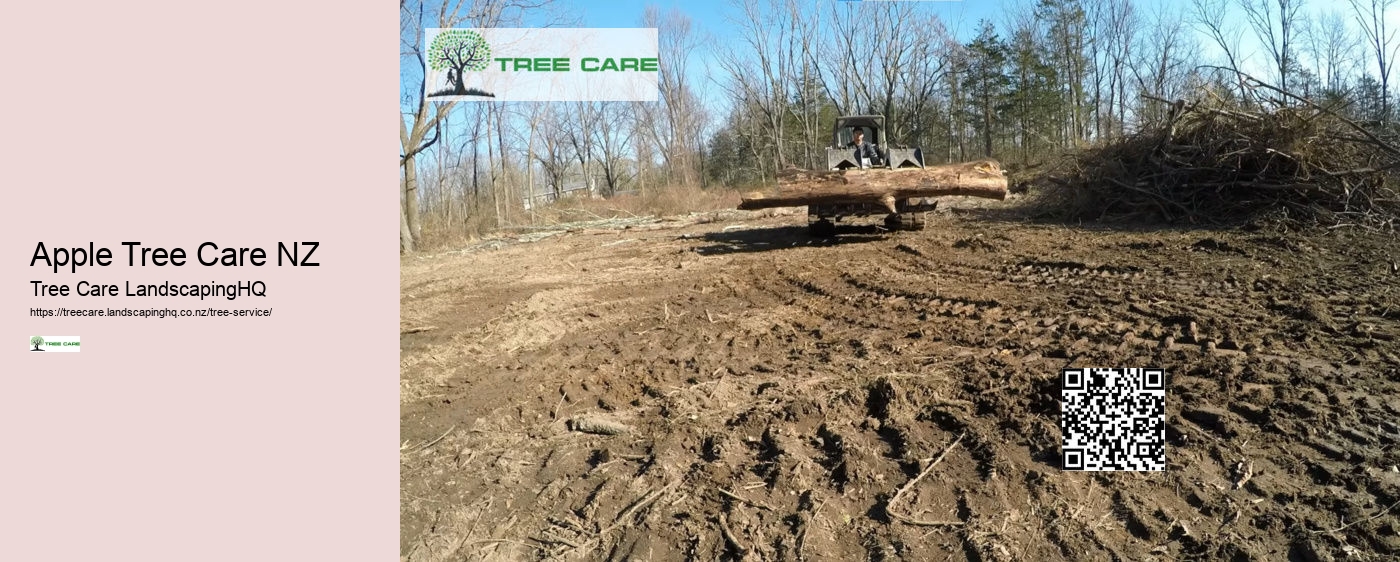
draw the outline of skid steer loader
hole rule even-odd
[[[827,170],[836,171],[857,168],[895,169],[915,167],[924,168],[922,151],[916,147],[894,147],[887,144],[884,115],[853,115],[838,117],[833,124],[831,145],[826,149]],[[910,198],[895,201],[896,212],[892,214],[886,206],[869,202],[831,203],[808,205],[808,222],[811,233],[817,236],[833,236],[836,231],[836,222],[846,218],[885,215],[885,227],[891,230],[922,230],[925,224],[924,213],[936,209],[937,201],[931,198]],[[867,139],[874,143],[880,158],[874,161],[859,158],[855,149],[849,146],[857,129],[865,130]]]

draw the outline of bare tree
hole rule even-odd
[[[948,161],[963,161],[967,159],[964,113],[961,109],[966,102],[961,85],[967,71],[969,58],[967,49],[956,41],[949,41],[946,46],[945,55],[947,62],[947,70],[944,75],[948,90],[948,101],[949,115],[947,121]]]
[[[421,236],[419,177],[417,166],[424,150],[456,132],[439,126],[442,119],[461,104],[428,101],[426,95],[427,54],[423,39],[424,28],[484,28],[511,27],[527,20],[543,25],[554,25],[553,0],[399,0],[400,79],[405,95],[400,103],[399,135],[400,151],[399,156],[400,222],[399,251],[411,251]],[[486,150],[492,179],[497,179],[496,154],[500,154],[501,178],[507,165],[504,134],[506,129],[503,104],[490,104],[483,118],[483,132],[489,132],[491,125],[496,126],[497,146]],[[493,182],[490,195],[496,201],[498,216],[505,208],[499,185]],[[490,147],[490,135],[484,135],[485,143]],[[462,80],[455,72],[454,80]],[[473,146],[473,161],[476,156]]]
[[[787,104],[788,112],[798,124],[801,137],[800,141],[805,167],[815,169],[824,164],[824,136],[821,111],[825,104],[824,95],[817,64],[816,56],[823,43],[821,35],[821,11],[810,9],[810,5],[796,0],[786,0],[784,15],[788,25],[793,31],[788,40],[795,55],[787,61],[790,67],[783,72],[794,80],[793,103]]]
[[[554,104],[534,106],[539,110],[538,138],[541,149],[533,155],[545,174],[545,178],[554,196],[559,197],[564,194],[567,173],[572,156],[569,152],[569,137],[571,127],[568,122],[568,116]]]
[[[1058,67],[1065,113],[1063,120],[1065,146],[1076,144],[1088,138],[1089,126],[1085,104],[1085,86],[1086,67],[1089,62],[1084,55],[1085,38],[1088,26],[1082,0],[1042,0],[1038,6],[1040,15],[1048,27],[1046,36],[1050,57]]]
[[[884,115],[891,138],[903,138],[901,109],[895,103],[904,72],[916,64],[914,57],[920,52],[919,43],[928,39],[928,34],[920,28],[926,20],[918,17],[914,3],[896,2],[849,3],[843,8],[833,2],[832,27],[841,60],[831,62],[843,87],[848,88],[857,109],[842,108],[842,112],[857,111],[873,111]]]
[[[418,217],[419,207],[416,156],[440,140],[438,135],[428,138],[429,131],[440,131],[436,126],[454,103],[430,103],[426,96],[426,60],[422,38],[427,6],[422,0],[401,2],[401,58],[408,57],[415,61],[418,74],[418,88],[404,100],[404,105],[415,110],[400,117],[401,154],[400,158],[401,176],[401,252],[414,251],[415,243],[422,235]],[[452,27],[461,20],[461,1],[454,4],[445,2],[440,5],[436,18],[438,27]]]
[[[897,102],[903,109],[898,129],[901,133],[900,142],[919,147],[936,134],[929,115],[937,110],[940,100],[938,96],[949,60],[943,53],[947,50],[947,45],[955,43],[940,18],[935,13],[921,19],[916,29],[917,36],[906,72],[900,74],[898,86],[899,98]]]
[[[1184,96],[1188,79],[1198,64],[1199,49],[1193,37],[1186,28],[1186,23],[1180,13],[1172,11],[1160,4],[1155,11],[1150,14],[1145,33],[1136,49],[1135,60],[1132,70],[1135,82],[1140,92],[1164,99],[1176,100]],[[1167,115],[1167,108],[1159,103],[1143,99],[1138,122],[1145,123],[1158,122]]]
[[[602,126],[602,112],[598,102],[579,101],[570,104],[568,108],[571,119],[572,125],[565,129],[565,134],[574,155],[579,163],[584,182],[590,194],[596,192],[595,178],[592,172],[592,165],[595,160],[595,146],[597,138],[594,130]]]
[[[655,162],[656,147],[653,141],[656,124],[655,111],[648,111],[648,102],[632,102],[628,107],[633,111],[635,118],[630,121],[632,142],[631,146],[636,167],[635,174],[639,191],[644,193],[654,176],[653,169]]]
[[[1280,88],[1287,91],[1289,77],[1294,65],[1293,42],[1303,0],[1239,0],[1239,4],[1256,35],[1266,49],[1273,63]]]
[[[603,102],[599,107],[600,126],[593,130],[594,142],[599,149],[600,163],[608,195],[615,193],[630,177],[624,156],[631,142],[636,129],[631,118],[633,112],[629,111],[629,104],[615,102]]]
[[[1348,76],[1353,72],[1358,61],[1357,52],[1363,47],[1360,38],[1349,29],[1345,18],[1340,12],[1332,11],[1307,26],[1307,39],[1309,55],[1313,62],[1314,70],[1320,79],[1323,87],[1332,92],[1340,92],[1344,89]]]
[[[1395,41],[1395,30],[1388,29],[1385,14],[1393,5],[1396,0],[1349,0],[1372,54],[1377,65],[1381,94],[1381,114],[1386,120],[1390,117],[1389,98],[1389,79],[1396,49],[1400,47]]]
[[[1033,144],[1044,144],[1043,139],[1035,139],[1032,124],[1037,107],[1037,101],[1033,93],[1036,89],[1036,65],[1039,61],[1040,42],[1038,21],[1029,9],[1009,13],[1005,26],[1009,31],[1008,45],[1010,49],[1015,93],[1011,115],[1014,142],[1019,147],[1022,161],[1029,160]]]
[[[1245,86],[1241,76],[1240,39],[1240,31],[1227,23],[1228,5],[1226,0],[1193,0],[1193,19],[1197,27],[1205,34],[1223,51],[1230,69],[1234,71],[1232,78],[1243,95]]]
[[[775,18],[776,1],[770,0],[742,0],[734,0],[741,15],[729,21],[737,32],[736,40],[721,47],[719,63],[728,78],[723,84],[732,99],[747,108],[756,109],[766,128],[765,144],[771,143],[771,161],[775,172],[786,165],[783,122],[786,111],[786,85],[789,77],[785,73],[793,67],[790,61],[794,54],[787,48],[791,20],[787,18]]]
[[[700,136],[707,114],[690,84],[687,74],[691,52],[699,46],[700,36],[687,15],[675,8],[663,14],[655,5],[647,7],[642,20],[643,27],[657,27],[661,62],[658,74],[661,100],[657,103],[639,103],[649,125],[645,131],[659,148],[671,181],[686,184],[698,183],[699,178]]]
[[[1127,76],[1133,55],[1134,39],[1138,18],[1131,0],[1106,0],[1098,3],[1091,3],[1088,12],[1088,47],[1093,76],[1093,114],[1096,135],[1100,138],[1107,138],[1116,133],[1123,134],[1126,120],[1127,94]]]
[[[439,122],[458,105],[452,102],[430,102],[426,97],[426,52],[422,41],[425,27],[467,27],[478,28],[509,27],[549,11],[553,0],[401,0],[401,81],[405,84],[400,123],[401,151],[400,159],[401,175],[401,251],[412,251],[421,235],[417,157],[448,133],[438,126]],[[495,124],[502,169],[506,168],[503,112],[497,103],[488,107],[485,118],[487,125]],[[499,211],[504,208],[495,183],[491,187]],[[488,162],[493,158],[493,150],[488,149]]]

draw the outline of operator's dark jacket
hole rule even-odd
[[[858,158],[868,158],[874,163],[882,162],[883,158],[880,152],[874,144],[867,141],[863,141],[858,145],[853,141],[847,144],[847,148],[851,148],[855,149],[855,156]]]

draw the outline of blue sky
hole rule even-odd
[[[698,85],[702,96],[716,112],[715,119],[723,119],[720,108],[725,105],[713,80],[719,78],[720,73],[709,67],[713,54],[708,46],[722,43],[729,28],[727,16],[737,12],[732,0],[685,1],[667,0],[562,0],[556,5],[580,19],[580,27],[634,27],[640,25],[642,15],[648,5],[653,3],[665,10],[675,7],[690,16],[697,30],[711,38],[692,54],[691,83]],[[934,0],[919,2],[920,9],[937,14],[947,27],[964,43],[975,35],[980,19],[990,19],[999,30],[1004,29],[1009,14],[1033,8],[1037,0]],[[1227,16],[1227,25],[1237,26],[1236,31],[1241,37],[1245,69],[1263,77],[1267,74],[1266,58],[1240,10],[1232,5]],[[1310,19],[1332,11],[1341,12],[1351,24],[1352,12],[1345,0],[1304,0],[1304,14]],[[1135,4],[1141,15],[1160,10],[1190,14],[1192,0],[1137,0]],[[1196,38],[1204,56],[1223,63],[1222,51],[1203,34],[1198,34]],[[833,3],[848,3],[840,0],[807,0],[816,10],[827,11]],[[1392,28],[1400,30],[1400,8],[1386,15]]]
[[[686,13],[702,28],[716,34],[722,34],[726,22],[724,14],[733,11],[728,0],[700,1],[594,0],[573,0],[565,3],[581,12],[586,26],[599,27],[633,27],[638,25],[646,6],[652,4],[668,9],[674,7]],[[955,28],[960,19],[964,30],[972,29],[980,18],[996,19],[1003,9],[1002,5],[1014,2],[979,0],[958,1],[954,0],[922,1],[927,9],[938,14],[950,28]],[[829,5],[840,0],[810,0],[813,6],[825,11]]]
[[[715,112],[714,120],[723,119],[722,107],[726,104],[713,80],[720,78],[716,69],[710,63],[714,54],[706,45],[724,41],[729,17],[739,12],[733,5],[733,0],[687,1],[665,0],[565,0],[558,6],[580,19],[580,27],[636,27],[641,25],[642,16],[648,5],[656,5],[665,12],[675,8],[689,16],[695,29],[714,41],[704,43],[692,56],[691,83],[699,85],[700,95]],[[979,19],[987,18],[999,23],[1006,6],[1035,0],[936,0],[919,2],[922,9],[936,13],[959,38],[966,40],[974,36]],[[847,4],[841,0],[808,0],[815,10],[828,11],[833,3]]]
[[[728,19],[739,13],[734,0],[558,0],[552,5],[556,16],[564,16],[563,27],[639,27],[647,5],[655,5],[665,11],[675,8],[690,17],[695,31],[704,39],[691,55],[688,70],[690,82],[711,112],[711,127],[720,125],[728,113],[728,103],[716,81],[725,79],[715,60],[714,46],[724,44],[732,28]],[[961,41],[966,42],[975,34],[980,20],[989,19],[1002,31],[1013,13],[1031,10],[1038,0],[935,0],[918,2],[920,11],[935,13]],[[1262,78],[1270,78],[1266,57],[1240,10],[1232,6],[1227,13],[1227,23],[1241,39],[1244,69]],[[1354,25],[1352,13],[1345,0],[1306,0],[1304,4],[1305,17],[1312,19],[1326,12],[1341,12],[1349,23]],[[1135,0],[1136,7],[1142,16],[1159,11],[1190,13],[1192,0]],[[1207,62],[1223,63],[1222,51],[1204,34],[1197,33],[1195,39]],[[848,4],[840,0],[798,0],[809,3],[813,10],[828,12],[833,4]],[[1386,15],[1392,29],[1400,29],[1400,7]],[[1187,16],[1187,30],[1193,29]]]

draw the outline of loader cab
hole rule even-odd
[[[884,115],[855,115],[838,117],[833,124],[831,147],[827,147],[828,170],[841,170],[861,167],[852,150],[846,147],[853,140],[855,130],[859,129],[864,131],[866,141],[874,144],[884,160],[876,167],[891,168],[924,167],[921,151],[916,148],[892,148],[889,144],[886,135]]]
[[[867,116],[852,116],[840,117],[835,121],[833,129],[833,148],[845,148],[854,138],[855,129],[862,129],[865,134],[865,140],[874,144],[881,149],[887,148],[884,136],[884,117],[879,115],[869,115]]]

